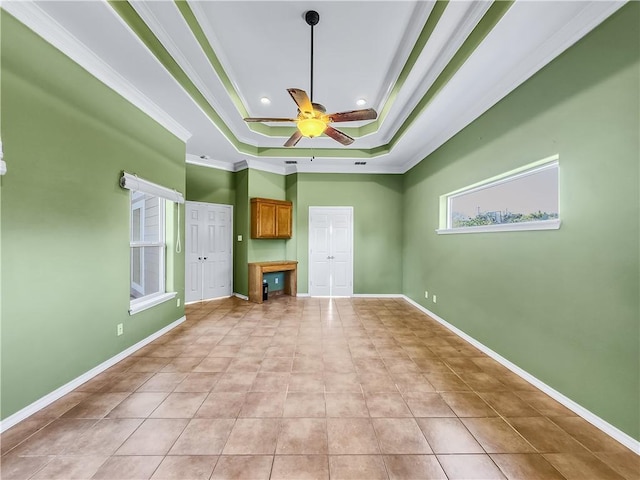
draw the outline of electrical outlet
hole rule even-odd
[[[432,296],[433,303],[437,303],[437,298],[435,294]]]
[[[117,336],[119,336],[123,335],[123,324],[121,323],[117,325]]]
[[[278,284],[279,282],[279,278],[276,277],[275,280],[275,284]]]
[[[237,240],[238,242],[242,242],[243,237],[241,236],[243,235],[237,235]]]
[[[427,298],[428,300],[429,296],[428,291],[425,291],[425,298]]]
[[[181,305],[181,300],[178,296],[177,301],[177,307],[180,307]]]

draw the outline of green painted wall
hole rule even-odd
[[[282,175],[251,169],[249,172],[249,198],[259,197],[280,200],[285,200],[286,177]],[[267,261],[276,261],[286,259],[286,244],[289,240],[277,239],[252,239],[248,238],[248,262]]]
[[[295,240],[298,256],[298,291],[302,293],[308,292],[308,220],[309,206],[354,206],[354,294],[397,294],[402,292],[402,215],[403,179],[401,175],[296,173],[297,203]]]
[[[297,174],[293,174],[285,176],[285,199],[292,202],[292,230],[294,233],[292,239],[286,242],[285,251],[285,257],[288,259],[298,259],[297,240],[297,233],[299,226],[297,218],[298,204]]]
[[[308,206],[354,206],[354,293],[400,293],[402,289],[402,257],[401,253],[402,219],[402,175],[324,174],[294,174],[286,176],[250,169],[236,173],[236,208],[237,234],[243,232],[244,242],[236,242],[235,258],[234,287],[236,292],[246,295],[248,291],[247,263],[255,261],[287,260],[298,260],[298,291],[306,294],[308,290]],[[249,217],[250,199],[256,197],[284,199],[293,201],[293,237],[289,240],[276,240],[250,239]],[[280,288],[272,282],[269,289]]]
[[[185,144],[3,11],[1,16],[2,108],[2,138],[9,171],[2,179],[1,199],[2,219],[2,260],[1,417],[5,418],[184,315],[184,310],[171,301],[129,317],[129,193],[117,186],[121,171],[125,170],[180,191],[185,189]],[[184,298],[184,257],[168,251],[173,273],[169,283],[177,286],[180,298]],[[117,323],[124,323],[124,336],[116,337]]]
[[[250,239],[250,225],[249,221],[250,217],[249,204],[249,169],[239,171],[235,175],[236,195],[234,213],[234,274],[234,292],[244,295],[248,295],[248,243]],[[242,241],[237,240],[238,235],[242,235]]]
[[[275,272],[263,274],[263,280],[267,280],[269,295],[282,291],[284,289],[285,275],[283,272]]]
[[[186,189],[185,198],[190,201],[212,203],[230,205],[234,205],[236,200],[235,173],[227,171],[191,164],[186,164]]]
[[[404,293],[541,380],[635,438],[640,439],[640,388],[638,366],[640,362],[639,197],[639,32],[640,5],[633,1],[405,175]],[[562,224],[561,230],[462,235],[437,235],[439,195],[556,153],[560,154],[560,204]],[[437,295],[437,305],[424,299],[424,290]]]
[[[234,292],[248,296],[248,262],[282,260],[286,258],[286,240],[250,239],[250,199],[255,197],[270,198],[280,200],[285,200],[285,177],[277,174],[250,169],[246,169],[236,173],[236,206],[235,210],[236,230],[236,235],[240,234],[244,237],[242,243],[236,240],[234,256]]]

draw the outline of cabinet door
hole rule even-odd
[[[257,205],[257,222],[258,238],[274,238],[276,235],[276,205],[269,203],[262,203],[262,202]]]
[[[288,204],[280,204],[276,206],[276,223],[277,229],[276,236],[279,238],[291,238],[292,234],[292,206]]]

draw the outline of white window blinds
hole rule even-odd
[[[140,178],[135,175],[123,172],[120,182],[120,187],[133,191],[137,191],[163,198],[173,202],[183,204],[185,201],[183,195],[179,192],[148,181]]]
[[[184,204],[185,200],[182,193],[142,179],[135,175],[123,172],[120,181],[120,186],[125,189],[136,191],[155,196],[180,204]],[[176,234],[176,253],[181,253],[180,222],[180,206],[177,209],[177,222],[178,226]]]

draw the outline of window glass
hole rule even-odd
[[[475,231],[484,231],[548,229],[559,228],[559,173],[557,156],[535,163],[442,196],[441,201],[441,216],[439,233],[471,233]]]
[[[165,201],[157,196],[135,192],[131,192],[131,229],[130,252],[130,297],[132,301],[165,292],[165,213],[164,209]]]
[[[454,228],[496,224],[528,222],[547,220],[558,218],[558,169],[556,163],[554,168],[546,168],[484,187],[476,190],[451,197],[451,227]]]

